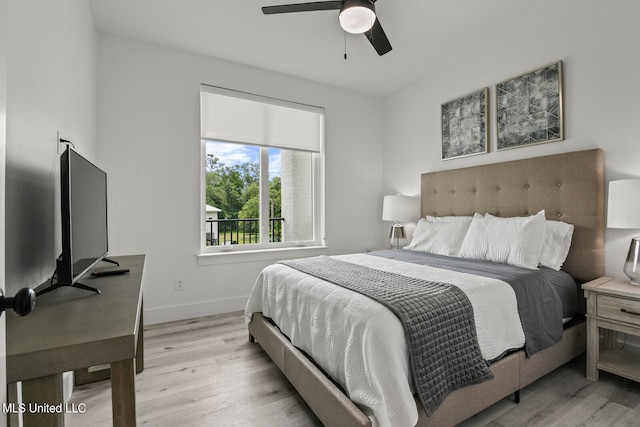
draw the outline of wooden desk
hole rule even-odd
[[[96,278],[88,277],[79,280],[84,284],[101,289],[100,295],[76,288],[64,287],[38,297],[35,310],[27,317],[7,316],[7,384],[22,381],[22,399],[28,409],[22,413],[25,427],[47,425],[64,426],[64,412],[70,409],[61,405],[62,411],[57,411],[55,407],[63,402],[62,385],[62,373],[103,364],[111,364],[111,376],[113,424],[119,426],[136,426],[135,390],[136,354],[138,339],[142,339],[142,286],[145,258],[144,254],[110,258],[119,262],[121,267],[131,269],[129,274]],[[50,406],[31,412],[29,403]],[[107,263],[96,267],[109,267]]]

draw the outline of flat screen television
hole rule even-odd
[[[56,270],[50,285],[38,293],[40,295],[63,286],[71,286],[100,293],[98,289],[81,284],[77,281],[108,254],[107,205],[107,174],[102,170],[76,152],[71,147],[67,147],[60,157],[61,234],[62,246],[62,252],[56,262]]]

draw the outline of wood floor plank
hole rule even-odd
[[[259,346],[248,342],[246,323],[241,312],[148,326],[145,330],[145,370],[136,377],[138,425],[165,426],[234,426],[279,427],[320,426],[320,422]],[[493,426],[497,427],[524,426],[549,426],[553,427],[636,426],[640,424],[640,384],[605,372],[600,373],[600,381],[594,383],[585,378],[585,360],[584,355],[523,389],[521,404],[516,404],[508,397],[460,425],[464,427]],[[86,413],[69,413],[64,417],[67,426],[111,426],[111,397],[109,380],[76,387],[70,403],[86,405]]]

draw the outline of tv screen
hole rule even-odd
[[[62,252],[57,261],[55,277],[57,281],[44,291],[63,286],[74,286],[87,289],[87,287],[75,282],[98,262],[106,256],[108,251],[107,210],[107,177],[106,173],[69,147],[65,151],[60,157],[61,189]],[[89,288],[95,291],[99,293],[97,289]]]

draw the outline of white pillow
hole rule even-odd
[[[556,270],[560,270],[568,254],[572,240],[572,236],[574,229],[574,225],[559,221],[553,221],[547,220],[544,238],[540,256],[540,265]]]
[[[472,219],[471,217],[427,217],[419,220],[410,245],[403,248],[405,249],[449,256],[459,256],[462,244]]]
[[[471,221],[473,217],[471,216],[444,216],[438,217],[430,216],[426,215],[425,219],[430,222],[443,222],[466,221],[470,222]]]
[[[461,257],[465,258],[482,259],[532,269],[537,269],[545,230],[545,214],[543,209],[537,215],[526,217],[500,218],[489,214],[484,215],[475,214],[461,248]]]

